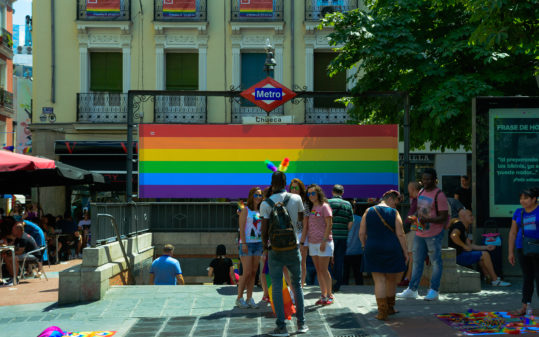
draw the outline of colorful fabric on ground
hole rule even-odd
[[[105,337],[114,336],[116,333],[116,331],[94,331],[92,332],[69,332],[63,337]]]
[[[532,317],[518,316],[513,316],[506,312],[479,312],[472,310],[465,313],[459,313],[437,314],[435,316],[453,328],[468,335],[482,335],[505,334],[517,334],[534,332],[539,334],[539,317],[531,316]]]
[[[292,314],[297,313],[294,305],[284,277],[283,278],[282,282],[283,284],[283,290],[282,288],[283,300],[285,317],[288,321],[292,319]],[[275,314],[275,310],[273,302],[272,285],[270,274],[266,274],[266,278],[271,307],[274,314]]]
[[[139,196],[143,198],[226,198],[235,199],[246,198],[251,187],[269,185],[271,173],[266,167],[265,159],[279,164],[284,158],[289,158],[287,181],[298,178],[307,185],[313,183],[321,185],[327,195],[331,195],[332,185],[337,184],[344,185],[346,198],[378,198],[389,189],[398,190],[398,125],[221,125],[141,124],[139,136]]]
[[[249,17],[269,17],[273,16],[273,0],[240,0],[240,16]]]
[[[120,15],[121,4],[121,0],[86,0],[86,8],[87,16],[103,16],[107,17],[118,16]]]
[[[196,16],[197,8],[197,0],[163,0],[163,16],[168,17],[192,17]]]

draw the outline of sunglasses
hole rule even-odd
[[[299,190],[299,187],[297,186],[292,186],[291,185],[290,190]]]
[[[262,194],[254,194],[254,198],[261,198],[262,196]]]
[[[314,196],[318,194],[315,192],[309,192],[308,191],[307,196]]]

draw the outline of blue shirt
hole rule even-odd
[[[154,274],[154,285],[177,285],[176,275],[181,274],[182,273],[179,261],[176,259],[167,255],[164,255],[153,261],[151,268],[150,273]]]
[[[38,247],[42,247],[47,245],[46,242],[45,236],[43,231],[39,226],[32,222],[27,220],[24,220],[25,225],[24,227],[24,231],[34,238]],[[45,251],[43,255],[43,260],[46,261],[48,260],[47,255],[47,251]]]
[[[358,255],[363,254],[362,246],[358,235],[362,218],[361,216],[357,215],[353,215],[353,225],[351,229],[348,233],[347,242],[347,246],[346,255]]]
[[[524,225],[524,236],[532,238],[539,239],[539,207],[536,207],[531,213],[523,212],[523,208],[518,208],[514,213],[512,218],[516,223],[518,227],[518,233],[516,239],[516,248],[522,248],[522,225]],[[523,219],[521,219],[521,214],[522,216]]]

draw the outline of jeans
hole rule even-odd
[[[289,271],[292,284],[291,287],[294,293],[297,322],[302,324],[305,322],[304,311],[304,299],[301,284],[301,255],[299,249],[295,249],[288,251],[278,252],[270,250],[268,254],[268,260],[269,272],[272,284],[272,292],[273,302],[277,318],[276,323],[278,327],[285,327],[285,316],[282,292],[283,288],[283,267],[286,266]]]
[[[521,267],[522,272],[523,276],[522,297],[522,303],[531,303],[534,290],[534,280],[539,292],[539,257],[525,256],[523,253],[522,249],[517,249],[517,258]]]
[[[333,255],[334,259],[334,264],[332,270],[332,277],[336,282],[333,288],[333,291],[338,291],[343,283],[344,261],[347,245],[347,239],[334,239],[334,251]]]
[[[343,285],[348,285],[350,276],[350,269],[352,269],[356,285],[363,285],[363,276],[361,271],[362,255],[346,255],[344,259]]]
[[[442,268],[443,270],[441,252],[442,244],[442,240],[444,236],[445,230],[442,230],[438,235],[431,237],[420,237],[416,235],[414,239],[413,256],[413,266],[411,279],[408,287],[415,292],[418,288],[423,272],[424,266],[424,262],[428,254],[433,269],[430,284],[430,288],[436,291],[439,291],[440,282],[442,275]]]

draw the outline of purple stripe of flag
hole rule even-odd
[[[215,185],[211,186],[191,185],[177,185],[173,186],[163,185],[140,185],[139,198],[216,198],[216,197],[232,199],[246,199],[249,191],[253,186],[247,185]],[[379,198],[387,191],[391,189],[399,190],[397,185],[344,185],[344,198]],[[332,185],[323,185],[322,187],[327,197],[331,197]],[[259,186],[263,189],[267,186]]]

